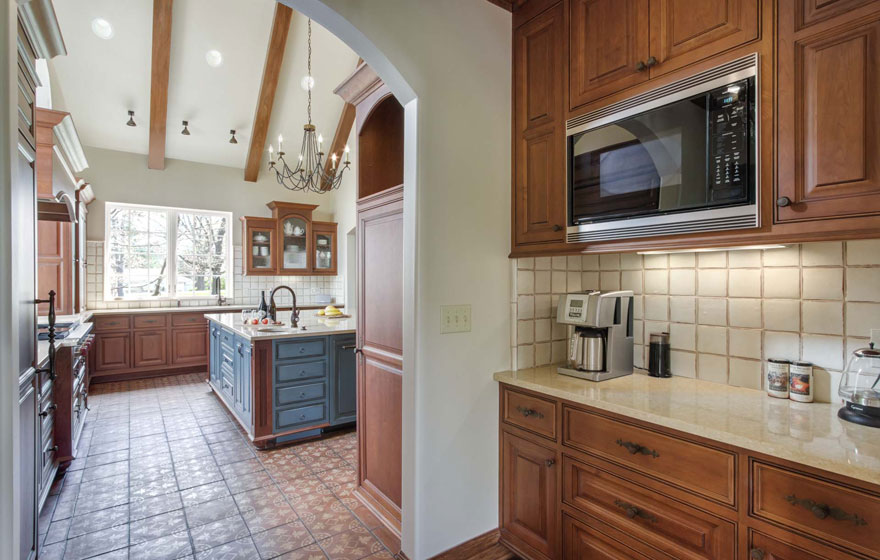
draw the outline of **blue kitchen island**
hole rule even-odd
[[[302,311],[297,329],[290,327],[290,312],[279,312],[278,319],[283,326],[247,325],[242,322],[240,313],[208,314],[210,343],[209,382],[215,393],[243,427],[256,446],[263,448],[318,436],[328,429],[355,423],[356,416],[356,349],[355,322],[353,318],[332,319],[317,316],[315,311]]]

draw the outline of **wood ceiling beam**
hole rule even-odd
[[[150,114],[150,127],[148,165],[149,169],[163,170],[165,166],[165,154],[169,75],[170,71],[170,56],[173,0],[153,0],[153,9]]]
[[[339,119],[335,133],[325,160],[325,173],[328,174],[332,171],[332,154],[336,154],[338,158],[338,166],[341,166],[344,159],[344,155],[343,151],[349,137],[356,115],[356,106],[350,103],[345,102]],[[328,190],[330,187],[330,182],[324,179],[321,186],[322,190]],[[356,69],[363,63],[363,59],[359,58],[356,65]]]
[[[254,116],[252,132],[246,161],[244,179],[250,182],[256,182],[259,176],[265,146],[279,77],[293,12],[291,8],[280,3],[276,3],[258,100]]]
[[[514,0],[488,0],[489,2],[510,12],[514,12]]]

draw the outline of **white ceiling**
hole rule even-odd
[[[166,150],[166,157],[233,167],[244,168],[275,4],[274,0],[175,0],[173,14]],[[152,0],[53,0],[69,55],[52,60],[54,108],[71,112],[84,145],[144,154],[148,153],[152,11]],[[331,91],[352,72],[359,56],[334,36],[313,21],[313,121],[330,143],[344,102]],[[294,12],[268,136],[274,141],[281,132],[285,135],[287,147],[298,146],[306,118],[306,93],[299,84],[306,71],[306,18]],[[115,36],[106,41],[91,32],[91,21],[98,16],[111,22]],[[223,64],[216,69],[206,64],[205,53],[213,48],[223,53]],[[127,110],[134,110],[138,127],[126,127]],[[189,120],[190,137],[181,135],[181,120]],[[229,144],[229,129],[236,129],[237,145]]]

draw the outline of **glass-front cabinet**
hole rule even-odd
[[[242,251],[243,275],[276,275],[276,221],[268,218],[243,217],[241,219],[243,225],[242,238]]]
[[[335,275],[337,272],[337,224],[330,222],[313,222],[313,244],[314,250],[313,273],[317,275]]]
[[[337,224],[332,222],[318,222],[312,220],[312,213],[317,205],[273,201],[266,205],[272,210],[272,218],[246,216],[241,218],[242,226],[242,274],[247,275],[277,275],[281,276],[312,275],[337,275]]]

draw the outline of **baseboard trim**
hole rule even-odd
[[[500,531],[496,528],[483,534],[473,538],[443,552],[431,558],[431,560],[506,560],[515,557],[513,552],[500,542]]]

